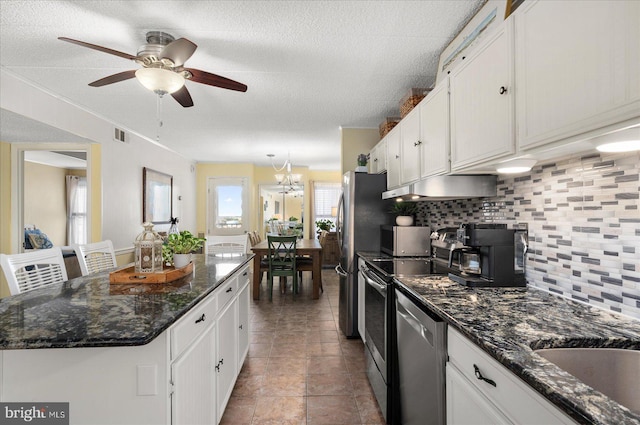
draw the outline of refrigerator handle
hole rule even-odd
[[[346,277],[348,276],[347,272],[344,271],[341,264],[338,264],[335,268],[336,273],[341,276]]]
[[[340,257],[342,257],[343,236],[342,229],[343,214],[344,204],[344,191],[340,196],[337,209],[336,224],[336,230],[338,241],[338,245]]]

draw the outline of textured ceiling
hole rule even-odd
[[[398,115],[398,102],[411,87],[429,87],[434,83],[439,55],[485,0],[413,1],[14,1],[1,0],[0,5],[0,66],[18,76],[114,122],[118,125],[164,144],[187,158],[204,162],[251,162],[267,166],[269,152],[283,162],[288,153],[294,165],[326,170],[338,170],[340,166],[340,127],[375,128],[385,117]],[[186,81],[196,106],[184,109],[168,95],[161,100],[162,129],[158,127],[157,96],[145,89],[134,79],[98,88],[88,87],[88,83],[109,75],[140,67],[131,61],[57,40],[62,35],[135,55],[149,30],[159,30],[190,40],[199,46],[186,65],[230,78],[248,85],[246,94]],[[10,136],[6,127],[2,135]]]

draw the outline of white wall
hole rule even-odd
[[[180,218],[180,230],[196,231],[196,196],[194,163],[140,136],[130,133],[129,143],[123,144],[112,140],[114,124],[125,130],[122,126],[108,121],[63,99],[52,95],[18,78],[5,70],[0,70],[0,107],[13,112],[44,123],[100,144],[102,152],[101,166],[102,170],[102,238],[112,240],[116,249],[131,247],[136,235],[142,231],[142,167],[148,167],[174,176],[174,215]]]

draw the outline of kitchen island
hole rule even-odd
[[[189,423],[198,418],[208,423],[216,423],[220,417],[248,349],[248,310],[251,275],[249,267],[252,255],[218,257],[194,255],[194,273],[167,284],[110,284],[108,272],[94,274],[0,300],[0,354],[2,361],[1,401],[6,402],[70,402],[70,423]],[[206,401],[205,411],[199,411],[198,400]]]
[[[444,275],[418,278],[401,278],[397,281],[399,290],[418,304],[439,316],[452,328],[505,367],[578,423],[593,424],[640,424],[640,416],[588,386],[535,353],[534,349],[566,347],[602,347],[640,350],[640,322],[579,303],[533,288],[469,288],[454,282]]]

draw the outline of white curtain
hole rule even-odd
[[[87,183],[85,177],[67,175],[66,178],[67,200],[67,244],[87,244]]]

